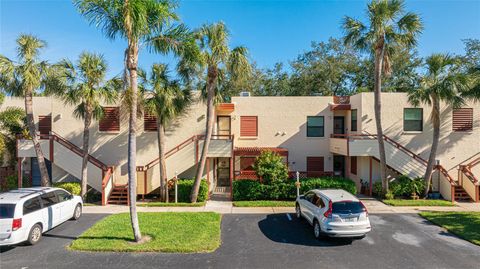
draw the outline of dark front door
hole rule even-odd
[[[345,156],[338,155],[334,155],[333,158],[334,174],[340,176],[345,177]]]
[[[31,160],[31,167],[32,173],[31,171],[32,179],[32,185],[33,187],[37,186],[41,186],[41,177],[40,170],[38,162],[38,160],[36,157],[32,157]],[[45,162],[47,167],[48,173],[51,182],[52,175],[51,177],[51,169],[52,171],[51,163],[49,160],[45,159]]]
[[[217,169],[217,182],[216,186],[221,187],[226,187],[230,186],[230,162],[229,158],[218,158]]]
[[[342,116],[335,116],[334,119],[334,134],[345,134],[345,124],[344,117]]]

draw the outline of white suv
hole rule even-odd
[[[40,239],[43,233],[64,222],[70,219],[77,219],[81,217],[83,203],[80,196],[75,196],[62,189],[45,187],[39,187],[37,188],[26,188],[14,190],[0,194],[0,246],[5,245],[12,245],[26,241],[30,244],[36,244]]]
[[[315,237],[319,238],[323,235],[334,237],[344,237],[363,238],[371,229],[367,210],[361,201],[360,201],[353,195],[343,190],[332,190],[334,189],[321,190],[315,189],[308,192],[304,195],[299,196],[296,201],[296,214],[297,218],[305,218],[313,227]]]

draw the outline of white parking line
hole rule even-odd
[[[292,221],[292,219],[289,213],[286,214],[289,221]]]

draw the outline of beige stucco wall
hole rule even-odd
[[[440,141],[437,153],[437,158],[444,167],[448,170],[450,175],[455,179],[458,175],[457,171],[458,165],[467,162],[473,156],[477,155],[480,151],[480,103],[469,102],[463,107],[470,107],[474,108],[474,114],[473,131],[465,132],[456,132],[452,131],[452,108],[441,103],[441,130]],[[408,95],[405,93],[382,93],[382,123],[385,134],[420,156],[427,160],[429,155],[432,141],[433,129],[429,120],[431,107],[427,105],[418,106],[423,108],[423,132],[403,132],[403,109],[413,107],[408,101]],[[362,101],[362,130],[372,133],[376,133],[374,110],[374,102],[373,93],[360,93]]]
[[[127,179],[127,145],[128,123],[128,115],[126,109],[121,108],[121,121],[120,132],[114,133],[107,133],[98,131],[98,122],[94,121],[90,129],[90,154],[110,166],[115,166],[115,181],[119,184],[126,183]],[[52,130],[76,145],[82,147],[83,127],[83,121],[74,117],[73,114],[74,107],[64,104],[61,100],[51,97],[34,97],[33,103],[34,107],[35,122],[38,124],[38,115],[52,115]],[[166,131],[166,146],[169,150],[194,135],[203,134],[205,127],[205,117],[206,107],[203,102],[198,101],[192,105],[187,113],[170,124]],[[142,166],[158,157],[158,148],[156,132],[145,132],[143,129],[143,118],[138,120],[137,145],[137,165]],[[14,106],[24,108],[24,104],[23,99],[7,97],[0,109],[3,110],[7,107]],[[55,169],[54,178],[64,178],[60,170]]]
[[[232,130],[235,135],[234,145],[240,147],[281,147],[289,149],[289,168],[293,171],[306,171],[306,156],[324,156],[325,161],[324,166],[325,171],[332,171],[333,167],[333,160],[332,155],[329,150],[329,139],[330,135],[333,131],[333,112],[330,111],[329,104],[333,101],[333,97],[233,97],[231,102],[235,103],[235,110],[232,114]],[[240,131],[240,116],[258,116],[258,138],[245,138],[239,137]],[[307,116],[324,116],[325,128],[324,137],[312,138],[306,136],[306,127]]]

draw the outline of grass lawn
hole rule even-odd
[[[399,199],[395,199],[393,200],[383,200],[383,203],[393,206],[455,206],[452,202],[444,200],[421,200],[423,199],[417,200]]]
[[[233,202],[233,206],[238,207],[294,207],[295,205],[295,201],[285,201],[265,200],[261,200],[257,201],[235,201]]]
[[[186,253],[205,252],[209,252],[213,251],[219,247],[221,242],[220,231],[221,215],[213,212],[176,212],[144,213],[138,213],[140,227],[142,234],[150,236],[151,240],[142,244],[137,244],[133,243],[133,236],[128,213],[117,214],[108,216],[98,222],[85,232],[69,246],[70,250],[94,251],[137,252],[181,252]]]
[[[205,206],[206,202],[188,203],[183,203],[185,202],[179,203],[175,203],[155,202],[146,202],[144,203],[138,203],[137,205],[141,207],[201,207]]]
[[[419,215],[430,221],[446,229],[450,232],[462,238],[475,244],[480,245],[480,212],[423,212]]]

